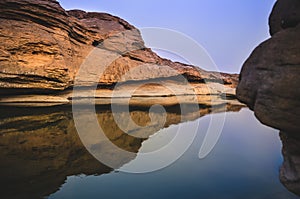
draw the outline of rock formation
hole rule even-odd
[[[300,128],[299,122],[300,120],[300,91],[299,87],[300,83],[300,41],[299,37],[300,33],[300,0],[278,0],[274,7],[269,20],[271,38],[259,45],[253,52],[243,66],[240,76],[240,81],[237,88],[237,98],[255,112],[256,117],[263,123],[270,126],[281,130],[283,145],[284,162],[281,171],[281,180],[290,190],[300,195],[299,186],[300,188],[300,176],[299,157],[300,153],[298,149],[300,145],[298,140]]]
[[[78,10],[65,11],[56,0],[1,0],[0,5],[0,92],[6,94],[11,92],[15,93],[20,91],[24,92],[59,91],[72,87],[74,83],[74,77],[83,61],[92,50],[96,48],[100,48],[105,52],[117,54],[119,57],[111,63],[98,82],[99,85],[112,85],[117,82],[135,80],[133,81],[172,77],[179,74],[185,76],[190,81],[222,81],[232,87],[236,87],[237,79],[235,75],[221,74],[221,76],[216,73],[204,71],[197,67],[180,63],[176,63],[158,56],[150,49],[145,47],[139,31],[133,26],[119,17],[104,13],[86,12]],[[141,65],[147,65],[144,70],[126,80],[122,80],[122,76],[131,69]],[[125,31],[130,31],[130,35],[124,39],[120,35]],[[177,73],[165,69],[162,65],[175,69]],[[87,81],[86,78],[94,73],[88,71],[83,81]],[[109,38],[113,38],[113,43],[104,42]],[[132,48],[126,51],[127,45]]]
[[[299,16],[300,8],[300,2],[297,0],[279,0],[274,7],[270,19],[270,30],[272,37],[258,46],[253,52],[243,66],[240,76],[240,82],[237,88],[237,96],[239,100],[247,104],[253,110],[260,121],[268,125],[287,132],[293,132],[298,133],[300,129],[299,120],[300,122],[300,92],[299,88],[300,82],[300,42],[299,38],[300,32],[300,20]],[[288,10],[291,12],[286,12]]]

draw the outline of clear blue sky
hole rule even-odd
[[[276,0],[176,0],[169,1],[163,0],[110,0],[91,0],[87,1],[77,0],[58,0],[65,9],[82,9],[88,11],[106,12],[121,17],[138,28],[149,27],[158,27],[172,29],[183,33],[191,37],[204,47],[211,56],[221,71],[230,72],[239,72],[242,65],[253,49],[261,42],[269,37],[268,29],[268,17]]]

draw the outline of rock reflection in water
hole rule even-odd
[[[112,169],[100,163],[86,150],[78,136],[75,128],[70,107],[46,108],[29,108],[1,107],[0,126],[0,167],[2,198],[37,198],[49,195],[59,189],[66,179],[67,176],[84,174],[87,175],[100,175],[112,171]],[[109,107],[99,107],[97,110],[97,117],[100,125],[111,142],[121,148],[131,152],[137,153],[143,141],[148,137],[158,131],[160,127],[152,126],[148,128],[130,129],[140,134],[143,133],[143,138],[134,137],[122,132],[114,120],[113,115]],[[211,108],[207,107],[199,109],[197,113],[192,112],[187,115],[181,115],[178,106],[168,107],[165,127],[185,121],[194,120],[201,116],[211,113]],[[131,107],[130,115],[135,122],[140,126],[146,126],[150,119],[147,108],[143,108]],[[227,110],[232,111],[240,111],[241,105],[226,105]],[[135,156],[121,158],[120,166],[132,160]],[[118,158],[114,151],[105,151],[110,158]],[[99,141],[98,146],[103,150],[107,150],[105,147],[106,143]],[[119,112],[114,116],[122,117],[123,112]]]
[[[293,134],[288,134],[284,132],[280,133],[281,140],[283,145],[282,152],[284,159],[284,161],[280,170],[280,179],[282,183],[287,189],[296,194],[300,197],[300,139],[299,135],[298,137]]]
[[[80,140],[75,131],[70,111],[60,110],[12,109],[5,108],[1,110],[1,128],[0,133],[1,137],[0,141],[1,181],[1,187],[2,193],[1,197],[6,198],[39,198],[54,192],[58,189],[65,180],[67,176],[81,174],[83,173],[87,175],[107,173],[111,171],[111,169],[101,164],[90,155],[82,145]],[[16,115],[11,115],[12,111]]]

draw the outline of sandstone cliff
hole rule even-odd
[[[204,71],[197,67],[179,63],[176,63],[158,56],[150,49],[145,47],[144,43],[139,31],[133,26],[119,17],[104,13],[90,13],[78,10],[65,11],[56,0],[1,0],[0,5],[0,92],[5,94],[14,89],[13,94],[21,89],[26,92],[43,91],[55,91],[64,90],[73,86],[74,82],[74,77],[83,61],[86,57],[93,49],[98,48],[110,53],[115,53],[119,55],[118,59],[114,60],[100,78],[98,84],[101,85],[112,85],[117,82],[135,80],[135,81],[159,78],[166,78],[174,76],[174,72],[159,66],[166,65],[174,69],[180,74],[185,76],[190,81],[204,82],[205,80],[210,81],[224,81],[224,83],[235,87],[237,82],[237,76],[233,75],[223,74],[220,76],[216,73]],[[123,81],[122,76],[131,69],[144,64],[150,66]],[[133,46],[135,50],[127,52],[122,51],[117,47],[126,45]],[[124,38],[115,36],[125,31],[131,31],[131,35],[124,40]],[[100,47],[99,44],[107,39],[114,37],[113,45],[104,43]],[[83,85],[87,86],[90,82],[84,82],[86,78],[83,78]],[[87,72],[86,77],[94,74]]]

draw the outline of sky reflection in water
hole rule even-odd
[[[243,198],[298,198],[286,190],[279,181],[279,169],[282,162],[281,149],[281,143],[278,135],[278,131],[260,124],[255,118],[252,112],[245,108],[239,112],[231,113],[227,113],[225,125],[220,139],[213,151],[204,159],[198,159],[198,152],[203,140],[204,133],[208,127],[210,115],[200,118],[200,129],[196,138],[192,145],[182,157],[170,166],[161,170],[144,174],[130,174],[116,171],[98,176],[88,176],[84,175],[74,176],[69,176],[63,186],[55,193],[48,198],[121,198],[125,197],[132,198]],[[171,137],[174,132],[171,126],[150,137],[149,139],[143,142],[139,151],[146,151],[157,147],[164,138]],[[123,166],[126,166],[135,163],[144,164],[148,164],[137,156],[135,159]],[[168,156],[168,154],[161,154],[157,161],[161,158]],[[226,113],[218,113],[219,116]],[[188,122],[193,126],[194,122]]]

